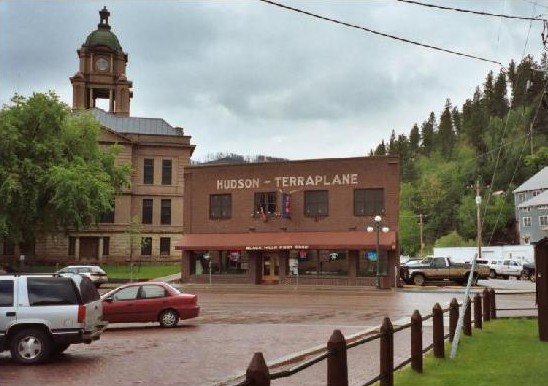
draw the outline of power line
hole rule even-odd
[[[524,2],[540,7],[547,9],[548,9],[548,6],[537,3],[539,2],[528,0],[522,0],[520,1]]]
[[[473,55],[447,49],[422,43],[421,43],[404,38],[376,31],[366,27],[356,25],[316,14],[269,0],[259,0],[259,1],[285,9],[326,21],[332,22],[340,25],[361,30],[380,36],[388,38],[405,43],[406,43],[447,53],[465,57],[485,62],[497,64],[501,67],[505,67],[500,62],[493,60]]]
[[[438,9],[454,11],[458,12],[475,14],[485,16],[499,17],[502,18],[523,20],[534,21],[545,21],[547,20],[542,18],[536,17],[526,17],[510,15],[502,14],[495,14],[487,12],[475,11],[466,9],[449,7],[436,5],[435,4],[423,3],[418,1],[410,0],[395,0],[397,1],[417,5]]]

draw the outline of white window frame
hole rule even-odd
[[[522,218],[524,228],[525,227],[531,227],[532,222],[531,221],[531,217],[527,216]]]

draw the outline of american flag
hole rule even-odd
[[[260,206],[260,208],[259,213],[261,218],[263,222],[266,222],[267,221],[267,217],[263,206]]]

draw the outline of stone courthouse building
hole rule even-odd
[[[182,282],[216,282],[266,284],[378,285],[384,288],[395,286],[399,261],[398,230],[399,206],[399,158],[383,157],[344,158],[229,165],[190,166],[185,169],[183,226],[184,232],[181,243],[177,248],[182,250]]]
[[[132,96],[132,83],[126,76],[127,55],[123,50],[116,35],[111,30],[108,20],[110,13],[104,7],[100,12],[100,21],[96,30],[91,32],[77,53],[79,60],[79,70],[70,79],[73,89],[73,111],[90,111],[100,123],[102,130],[99,143],[104,146],[119,145],[122,149],[116,163],[130,163],[132,169],[131,186],[116,197],[113,211],[104,215],[98,224],[80,232],[61,233],[35,242],[34,254],[37,261],[82,263],[86,262],[101,263],[126,261],[131,258],[135,260],[153,260],[180,259],[180,252],[175,250],[175,246],[180,243],[183,230],[182,218],[183,208],[183,173],[195,148],[190,142],[191,138],[179,127],[173,127],[161,118],[138,118],[130,116],[130,104]],[[4,243],[3,256],[14,257],[24,253]],[[100,100],[108,100],[108,111],[97,108],[96,103]],[[134,247],[130,249],[130,239],[134,240]]]

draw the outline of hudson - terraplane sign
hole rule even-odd
[[[311,187],[341,185],[354,185],[358,184],[358,174],[354,173],[348,173],[350,174],[320,175],[296,176],[279,176],[275,177],[271,180],[262,180],[258,178],[226,179],[217,179],[216,184],[217,190],[246,189],[257,189],[261,187],[261,185],[272,185],[276,188],[307,187]]]

